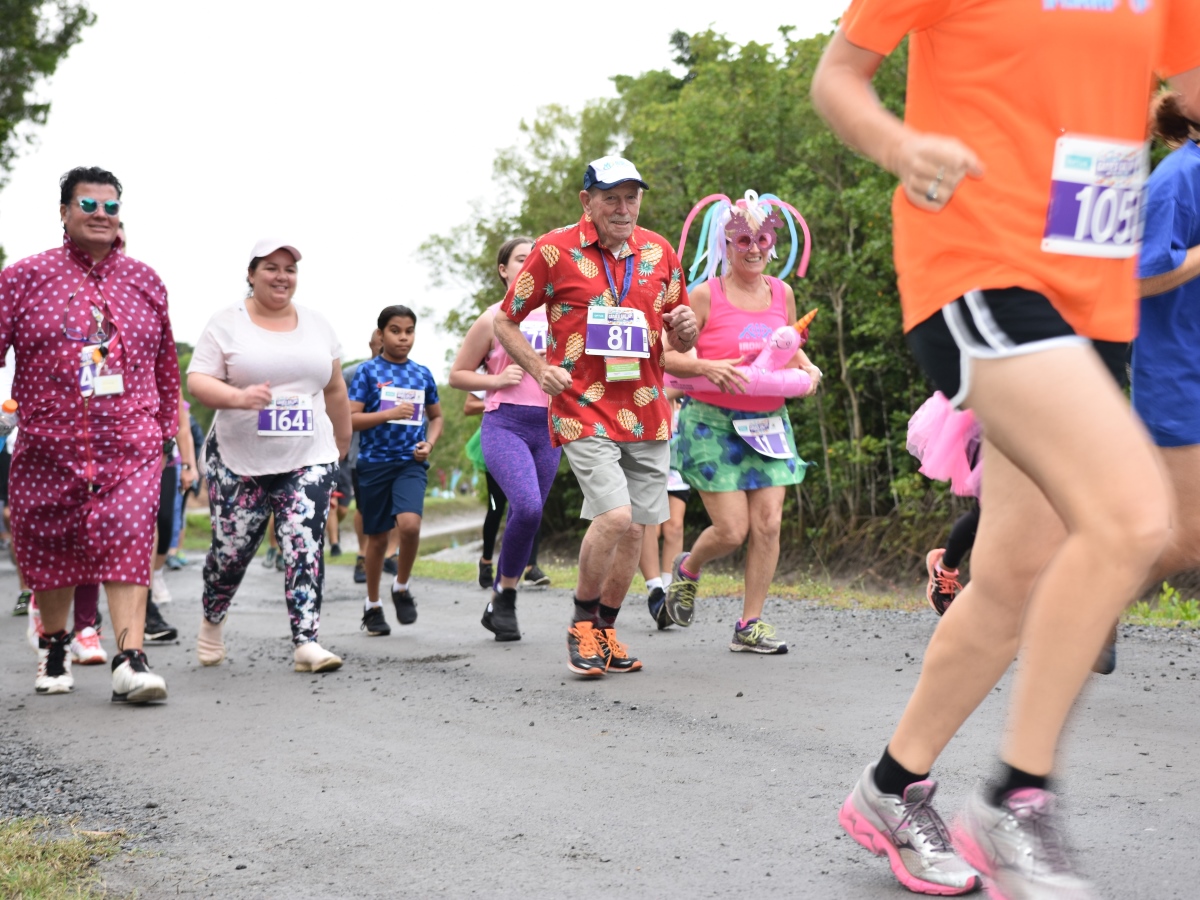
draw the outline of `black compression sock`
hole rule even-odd
[[[990,797],[990,801],[994,807],[999,807],[1006,796],[1014,791],[1027,788],[1046,790],[1048,786],[1048,777],[1031,774],[1002,763],[1003,772],[1001,781],[993,786]]]
[[[886,747],[884,752],[874,771],[874,780],[876,788],[883,793],[902,797],[906,788],[911,784],[924,780],[928,777],[928,773],[922,774],[912,773],[894,759]]]
[[[619,607],[615,608],[600,604],[598,608],[598,615],[603,625],[610,628],[613,627],[620,611]]]
[[[574,616],[573,622],[589,621],[594,624],[597,620],[600,607],[600,600],[581,601],[576,598],[574,601],[575,605]]]

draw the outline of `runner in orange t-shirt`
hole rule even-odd
[[[813,101],[841,138],[901,179],[894,203],[896,262],[908,341],[927,375],[954,404],[971,407],[985,429],[982,511],[970,582],[941,620],[926,654],[917,688],[879,763],[870,765],[841,809],[841,823],[859,843],[890,858],[893,871],[906,888],[932,894],[966,893],[979,887],[977,868],[997,896],[1083,900],[1096,894],[1070,867],[1054,831],[1053,796],[1046,790],[1062,726],[1114,621],[1139,587],[1167,539],[1170,498],[1152,449],[1117,385],[1136,320],[1134,270],[1141,231],[1142,188],[1147,174],[1146,109],[1155,74],[1170,77],[1197,119],[1200,110],[1200,2],[1186,0],[853,0],[813,79]],[[1019,649],[1023,664],[1015,679],[1000,781],[969,802],[953,842],[930,803],[936,784],[927,775],[942,749],[1002,676]],[[903,123],[879,104],[870,82],[880,62],[909,36],[907,116]]]

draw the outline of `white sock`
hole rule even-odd
[[[646,581],[646,587],[648,592],[651,592],[656,589],[663,589],[664,586],[662,577],[656,577]]]
[[[673,574],[669,572],[664,572],[661,577],[663,589],[665,590],[669,587],[673,580]]]
[[[373,609],[382,608],[382,604],[379,600],[373,603],[369,598],[364,602],[364,612]]]
[[[403,591],[407,590],[409,585],[407,582],[403,583],[403,584],[399,582],[398,577],[393,580],[392,590],[397,591]]]

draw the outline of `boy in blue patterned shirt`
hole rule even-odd
[[[365,554],[368,594],[361,627],[372,637],[391,634],[379,598],[380,579],[390,532],[394,526],[399,532],[398,570],[390,591],[400,624],[413,624],[418,614],[408,583],[418,549],[429,456],[443,429],[436,383],[429,369],[407,358],[415,338],[416,314],[403,304],[385,307],[378,317],[378,332],[382,339],[382,354],[360,364],[349,389],[352,428],[361,433],[357,464],[359,487],[358,506],[362,513],[367,545]]]

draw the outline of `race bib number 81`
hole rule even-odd
[[[1138,252],[1143,231],[1142,210],[1143,189],[1149,173],[1148,149],[1145,143],[1106,140],[1063,135],[1056,143],[1048,211],[1042,247],[1045,252],[1081,256],[1111,258],[1131,258]]]
[[[645,316],[640,310],[620,307],[592,307],[588,310],[585,353],[591,355],[649,358],[648,327]]]

